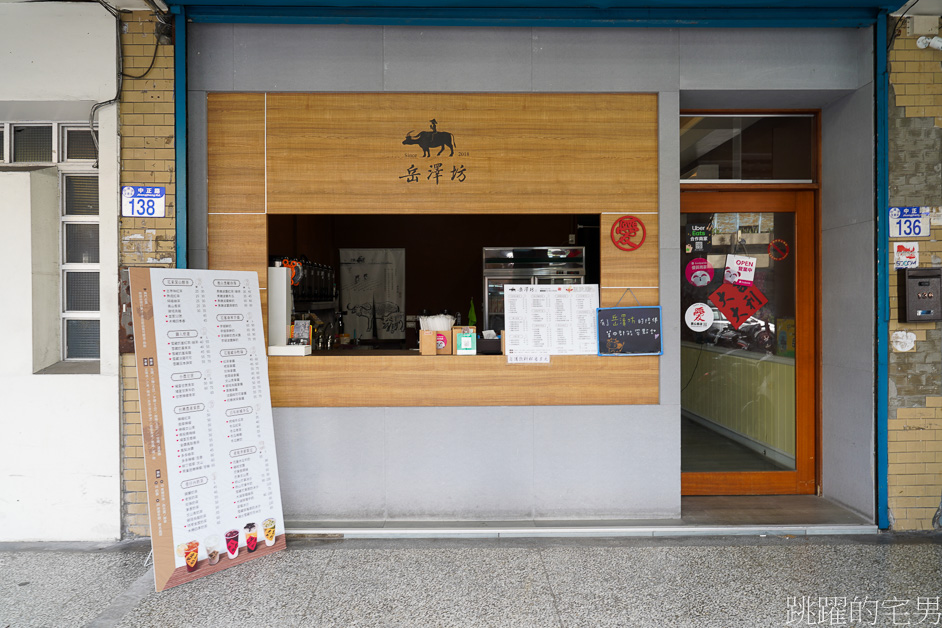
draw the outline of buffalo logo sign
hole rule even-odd
[[[413,135],[414,131],[409,131],[402,143],[404,145],[417,145],[423,150],[423,157],[431,157],[430,149],[435,148],[440,148],[436,156],[441,155],[447,146],[450,150],[449,156],[454,156],[455,141],[452,133],[437,130],[437,121],[433,119],[429,121],[431,130],[426,131],[422,131],[417,134]]]

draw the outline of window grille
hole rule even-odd
[[[99,200],[98,193],[98,177],[94,175],[74,175],[66,177],[65,208],[65,214],[73,216],[97,216]]]
[[[66,348],[65,355],[66,359],[98,359],[100,352],[100,320],[67,320],[65,333],[66,341]]]
[[[99,225],[95,223],[65,223],[65,263],[95,264],[99,263]]]
[[[66,280],[66,312],[89,312],[98,310],[99,302],[99,272],[70,272],[65,272]]]
[[[52,125],[15,125],[13,129],[13,162],[22,163],[53,162]]]
[[[64,321],[63,354],[66,360],[99,359],[99,318],[100,288],[99,209],[98,176],[82,172],[65,172],[62,177],[62,208],[61,227],[62,251],[61,255],[62,281],[62,317]]]
[[[97,158],[94,133],[85,122],[67,122],[27,123],[12,121],[0,121],[0,163],[48,164],[59,169],[60,224],[59,283],[62,348],[61,355],[65,360],[95,360],[100,358],[100,247],[98,172],[92,164]]]
[[[93,160],[97,158],[96,149],[92,133],[88,128],[66,128],[64,134],[66,160]]]

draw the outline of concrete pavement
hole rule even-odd
[[[288,539],[288,550],[161,593],[154,592],[153,572],[145,563],[150,548],[148,540],[107,544],[0,544],[0,627],[41,626],[139,627],[226,626],[533,626],[537,627],[656,626],[941,626],[942,534],[911,535],[881,534],[833,537],[800,536],[583,539],[374,540],[330,540]]]

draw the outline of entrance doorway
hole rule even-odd
[[[810,191],[692,191],[681,194],[681,312],[685,319],[681,325],[682,491],[683,495],[812,494],[815,490],[816,343],[815,328],[815,244],[814,193]]]

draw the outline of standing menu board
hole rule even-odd
[[[663,351],[663,344],[660,306],[639,306],[637,307],[624,307],[602,308],[598,310],[598,356],[634,355],[661,355]]]
[[[148,504],[155,568],[156,589],[160,591],[285,548],[284,525],[274,442],[270,395],[257,274],[252,272],[133,268],[130,272],[135,346],[141,409]]]
[[[505,285],[505,348],[508,356],[531,354],[554,355],[593,355],[597,350],[596,311],[599,305],[598,284],[570,284],[566,285]]]

